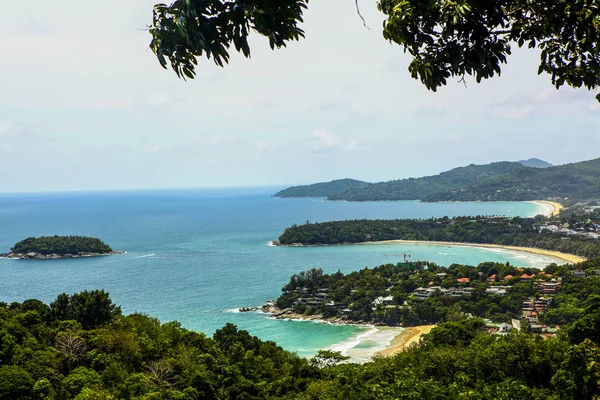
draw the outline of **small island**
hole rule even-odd
[[[124,252],[115,251],[109,246],[97,238],[81,236],[44,236],[42,237],[30,237],[15,244],[8,253],[0,254],[0,258],[23,259],[29,260],[34,259],[56,259],[90,257],[120,254]]]

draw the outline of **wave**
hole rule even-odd
[[[274,243],[274,241],[270,241],[265,244],[269,247],[277,247]]]
[[[341,342],[328,347],[329,350],[342,352],[340,353],[351,358],[347,362],[361,363],[370,361],[375,354],[389,346],[393,339],[402,332],[401,328],[381,327],[372,327],[368,331],[360,333],[357,335]]]
[[[153,257],[155,256],[154,252],[153,254],[143,255],[141,256],[131,257],[128,259],[133,259],[146,258]]]

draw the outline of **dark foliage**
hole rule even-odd
[[[77,255],[83,253],[92,253],[103,254],[112,252],[113,250],[99,239],[90,237],[80,236],[51,236],[47,237],[38,237],[40,238],[30,237],[17,243],[12,247],[11,252],[20,254],[35,253],[39,253],[45,255],[55,254],[60,255],[67,255],[65,254]]]
[[[505,245],[540,248],[574,254],[586,257],[593,257],[600,253],[600,240],[585,238],[581,236],[564,236],[559,233],[552,233],[547,231],[537,232],[535,219],[512,218],[456,217],[457,218],[386,220],[352,220],[296,225],[286,229],[279,239],[280,243],[285,245],[298,244],[312,245],[373,242],[398,239],[428,241],[456,242]]]

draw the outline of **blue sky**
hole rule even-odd
[[[408,75],[409,58],[399,47],[384,41],[380,30],[382,19],[373,1],[360,3],[370,31],[363,27],[350,0],[311,1],[305,20],[306,39],[273,53],[261,36],[252,38],[252,59],[235,56],[225,70],[204,59],[199,64],[197,80],[185,82],[161,68],[148,48],[150,37],[143,29],[150,21],[153,1],[139,0],[93,2],[34,0],[6,3],[0,16],[0,45],[3,51],[0,67],[0,192],[296,184],[347,177],[377,181],[432,174],[460,165],[536,157],[558,164],[600,157],[600,107],[588,90],[553,89],[547,76],[537,76],[537,52],[514,49],[501,77],[478,84],[469,78],[467,87],[454,81],[434,94]]]

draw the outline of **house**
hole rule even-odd
[[[413,298],[416,299],[426,299],[432,297],[438,290],[444,292],[448,291],[445,289],[443,289],[439,286],[432,286],[434,287],[424,288],[419,288],[415,289],[412,293]]]
[[[386,305],[384,306],[391,305],[393,302],[393,296],[389,295],[391,296],[384,297],[380,296],[378,297],[372,302],[374,306],[380,305]]]
[[[546,297],[540,297],[540,298],[534,301],[534,308],[539,311],[544,312],[547,310],[549,305],[552,300],[552,298]]]
[[[509,274],[505,276],[503,280],[506,281],[510,280],[510,279],[514,278],[514,276]]]
[[[575,271],[571,271],[571,275],[576,278],[582,278],[586,276],[586,274],[585,270],[573,270]]]
[[[496,280],[497,275],[495,274],[492,275],[487,278],[488,283],[489,282],[495,282]]]
[[[553,282],[535,281],[534,284],[543,295],[555,295],[560,287],[560,282],[552,281]]]
[[[554,225],[545,225],[540,227],[540,232],[545,230],[549,231],[553,233],[559,232],[560,228],[558,226]]]
[[[468,288],[449,288],[447,294],[448,294],[452,297],[470,297],[474,289],[475,288],[466,287]]]
[[[510,286],[492,286],[494,287],[490,287],[485,290],[485,294],[503,296],[507,294],[508,289],[510,289]]]
[[[522,282],[527,281],[531,281],[535,276],[535,274],[528,275],[526,274],[522,274],[520,277],[520,281]]]
[[[470,279],[465,277],[466,278],[458,278],[457,281],[459,283],[469,283],[470,281]]]

